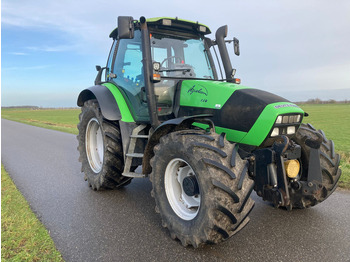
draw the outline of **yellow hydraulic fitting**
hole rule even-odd
[[[295,160],[288,160],[284,162],[285,169],[286,173],[289,178],[296,178],[299,173],[300,169],[300,165],[299,161],[294,159]]]

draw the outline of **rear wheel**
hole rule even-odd
[[[320,160],[322,176],[322,183],[313,194],[299,188],[292,188],[290,193],[292,208],[307,208],[315,205],[323,201],[335,191],[341,174],[341,170],[339,167],[340,158],[339,154],[335,153],[333,141],[327,139],[322,129],[317,131],[311,124],[302,124],[298,130],[293,140],[301,146],[302,154],[300,159],[302,170],[300,180],[303,181],[307,181],[308,168],[309,162],[310,148],[305,144],[306,139],[310,138],[316,140],[317,138],[317,133],[322,136],[323,140],[320,149]]]
[[[98,102],[95,100],[89,100],[84,103],[82,111],[79,117],[80,121],[78,125],[79,134],[78,134],[77,138],[79,142],[78,150],[80,154],[79,161],[82,162],[82,166],[81,171],[85,173],[85,178],[94,190],[104,189],[108,188],[111,189],[124,186],[130,183],[131,179],[121,175],[124,167],[123,154],[122,147],[119,124],[115,121],[109,121],[103,118]]]
[[[155,199],[157,212],[161,215],[163,226],[168,228],[172,238],[179,239],[184,246],[190,245],[197,247],[205,243],[218,243],[232,236],[246,225],[249,221],[248,215],[255,203],[250,197],[254,182],[248,176],[248,164],[246,160],[242,160],[237,151],[237,146],[227,141],[223,135],[211,134],[200,131],[187,130],[170,133],[161,138],[159,144],[154,147],[155,156],[151,159],[152,172],[150,176],[153,188],[152,195]]]

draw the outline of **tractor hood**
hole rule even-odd
[[[262,90],[247,87],[231,83],[205,80],[186,80],[181,83],[180,91],[179,104],[177,112],[177,117],[198,115],[203,114],[213,114],[212,120],[217,127],[219,133],[225,132],[229,140],[257,146],[261,144],[269,135],[279,115],[300,115],[299,121],[301,122],[304,112],[296,105],[281,97]],[[296,128],[300,125],[299,123]]]

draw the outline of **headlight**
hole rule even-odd
[[[274,128],[271,134],[271,137],[274,137],[279,135],[279,128]]]
[[[270,135],[271,137],[275,137],[281,135],[294,135],[301,122],[302,118],[300,114],[289,114],[287,115],[279,115],[276,119],[275,123],[273,127]]]
[[[299,115],[282,115],[284,116],[280,115],[278,116],[275,122],[275,124],[293,124],[298,123],[299,125],[301,118],[302,117],[298,114]]]
[[[274,123],[278,124],[281,124],[282,122],[282,116],[278,116],[276,122]]]
[[[295,134],[295,128],[296,130],[295,126],[288,126],[287,129],[287,133],[288,135]]]

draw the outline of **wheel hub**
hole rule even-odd
[[[89,164],[91,168],[96,174],[100,172],[102,170],[104,153],[103,137],[99,122],[96,118],[92,118],[88,123],[87,125],[85,138],[85,142],[87,157]]]
[[[168,201],[172,209],[181,219],[186,220],[190,220],[194,219],[197,215],[199,211],[201,199],[200,193],[199,186],[196,176],[191,166],[187,162],[179,158],[177,158],[170,161],[167,166],[165,173],[164,180],[165,190]]]
[[[196,176],[188,176],[184,178],[182,183],[183,185],[183,189],[186,195],[190,196],[191,197],[199,194],[199,188],[197,180],[195,177]]]

